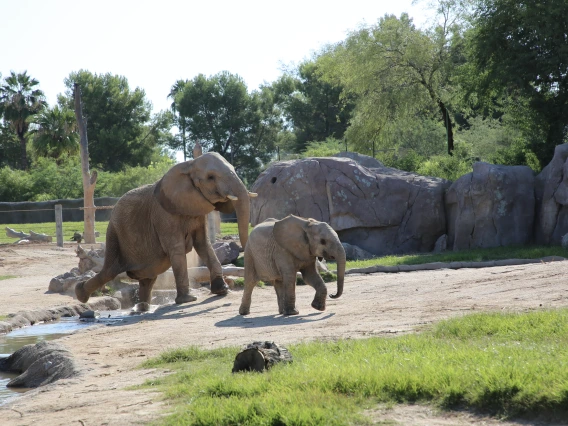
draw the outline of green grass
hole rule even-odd
[[[22,231],[29,235],[29,230],[39,233],[43,233],[53,237],[52,243],[56,243],[56,227],[55,222],[48,222],[46,223],[16,224],[8,224],[0,225],[0,244],[9,244],[18,241],[16,238],[11,238],[6,236],[5,228],[8,227],[13,229],[16,231]],[[64,242],[70,242],[75,231],[82,233],[84,226],[83,222],[62,222]],[[108,225],[108,221],[103,222],[96,222],[95,229],[101,234],[97,238],[97,242],[104,242],[106,239],[106,230]]]
[[[3,280],[11,279],[13,278],[17,278],[17,276],[13,275],[0,275],[0,281]]]
[[[231,373],[232,363],[239,348],[230,348],[208,351],[193,347],[166,352],[156,359],[147,361],[142,367],[166,368],[175,371],[171,375],[147,382],[144,386],[160,390],[169,407],[169,413],[158,424],[171,425],[342,425],[371,423],[362,414],[364,409],[376,407],[377,403],[426,403],[446,409],[456,408],[472,410],[504,418],[546,416],[559,419],[568,414],[568,309],[517,314],[477,314],[441,322],[424,333],[391,338],[305,343],[288,347],[294,359],[293,364],[277,366],[265,373]]]
[[[5,228],[9,227],[17,231],[22,231],[27,233],[31,230],[37,233],[44,233],[53,236],[53,242],[56,243],[56,227],[55,222],[49,222],[45,223],[17,224],[8,224],[0,225],[0,244],[13,243],[18,239],[6,237]],[[69,243],[75,231],[82,233],[84,226],[83,222],[63,222],[63,227],[64,241]],[[221,223],[221,236],[230,235],[238,235],[237,223]],[[97,242],[102,242],[106,241],[106,232],[108,225],[108,221],[97,221],[94,228],[101,234],[97,238]]]
[[[415,254],[395,256],[387,256],[361,261],[348,261],[346,265],[346,269],[355,268],[361,268],[378,265],[388,266],[403,265],[410,265],[437,262],[482,261],[510,259],[514,258],[521,259],[535,259],[550,256],[568,257],[568,251],[560,246],[523,246],[521,247],[501,247],[481,249],[462,250],[457,252],[449,251],[438,254]]]

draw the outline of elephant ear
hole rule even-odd
[[[306,260],[312,257],[310,250],[308,236],[306,232],[308,221],[302,218],[292,215],[290,215],[283,219],[275,222],[273,230],[274,237],[277,243],[297,258],[301,260]]]
[[[215,210],[220,212],[222,213],[229,214],[234,212],[235,208],[231,200],[230,200],[226,202],[219,202],[214,204]]]
[[[162,207],[168,212],[175,215],[201,216],[207,214],[216,208],[201,194],[194,184],[191,178],[190,173],[192,165],[192,160],[178,164],[173,167],[155,184],[154,195]]]

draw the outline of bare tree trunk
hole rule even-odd
[[[74,93],[75,113],[80,134],[80,150],[82,170],[84,197],[84,232],[83,234],[85,242],[91,244],[96,242],[95,237],[95,217],[94,194],[97,177],[97,171],[89,172],[89,164],[88,141],[87,136],[86,121],[83,116],[82,109],[80,89],[77,82],[74,85]]]
[[[442,117],[444,124],[445,129],[446,127],[448,155],[453,155],[454,145],[453,127],[449,112],[445,105],[442,101],[438,99],[438,105],[442,114]]]

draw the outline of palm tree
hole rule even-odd
[[[36,116],[35,123],[39,126],[31,132],[35,135],[33,142],[34,148],[39,155],[47,157],[59,158],[65,154],[75,154],[79,152],[79,136],[77,130],[77,124],[74,112],[72,110],[56,106],[52,109],[45,109]]]
[[[171,98],[173,101],[171,107],[176,125],[181,131],[181,145],[183,149],[184,161],[186,160],[186,132],[187,124],[185,116],[180,116],[177,111],[175,97],[176,99],[177,94],[181,92],[185,86],[188,80],[177,80],[175,84],[171,88],[168,98]]]
[[[30,77],[26,71],[18,74],[12,71],[5,79],[4,84],[0,86],[0,109],[4,120],[17,135],[20,142],[21,156],[21,166],[25,171],[28,167],[28,161],[26,152],[27,136],[31,118],[36,114],[43,110],[46,105],[44,93],[35,87],[40,83],[35,79]]]

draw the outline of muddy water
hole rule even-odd
[[[111,324],[122,319],[129,312],[111,311],[103,311],[99,319],[87,322],[79,321],[78,317],[62,318],[56,322],[41,324],[27,327],[15,330],[5,335],[0,335],[0,357],[6,357],[27,344],[34,344],[42,341],[53,340],[69,334],[81,329],[102,323]],[[8,399],[28,389],[6,388],[7,383],[19,374],[0,372],[0,405]]]

